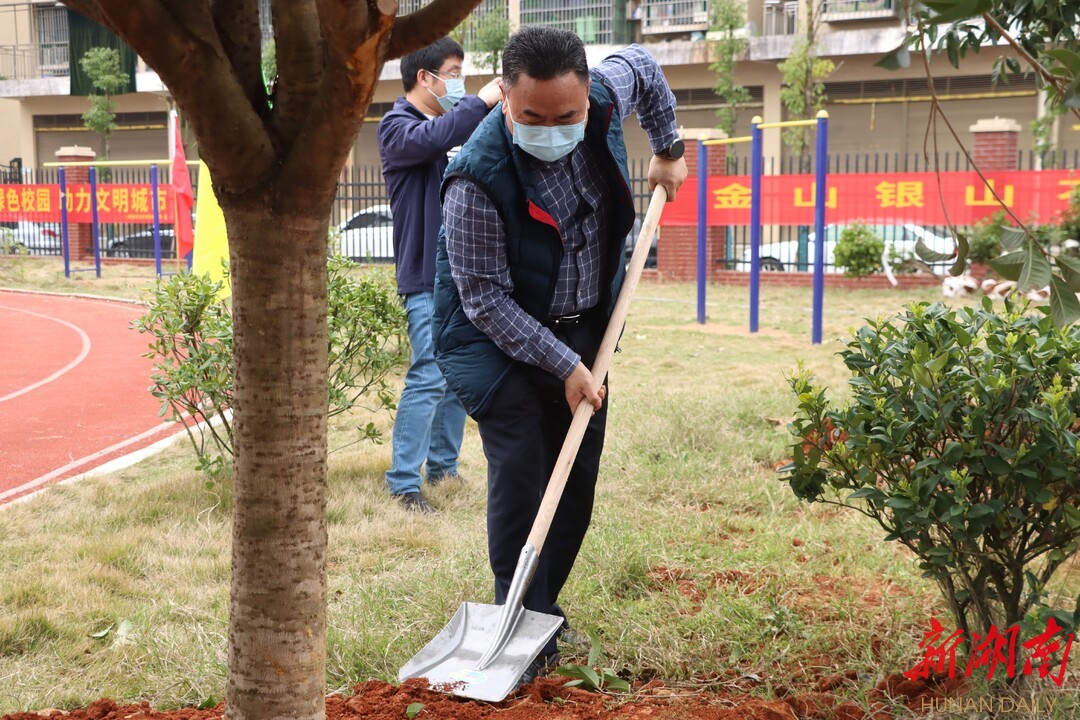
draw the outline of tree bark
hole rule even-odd
[[[480,0],[437,0],[405,19],[395,34],[396,0],[272,0],[280,90],[272,104],[262,83],[258,52],[259,22],[256,0],[62,0],[116,33],[157,72],[193,129],[224,214],[229,239],[234,320],[234,500],[227,709],[228,720],[321,720],[325,717],[326,571],[327,277],[327,225],[339,175],[367,109],[384,62],[420,48],[449,32]]]
[[[227,718],[290,718],[318,720],[325,714],[326,546],[325,501],[327,398],[326,262],[326,215],[279,215],[265,202],[247,198],[235,200],[224,210],[230,241],[235,343],[235,472]]]

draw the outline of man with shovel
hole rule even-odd
[[[495,603],[504,604],[523,548],[577,406],[584,401],[594,409],[523,603],[526,609],[566,617],[556,601],[574,563],[590,521],[606,422],[605,386],[594,389],[590,371],[624,276],[623,244],[635,218],[621,122],[635,111],[654,152],[649,171],[650,186],[663,185],[670,201],[687,175],[675,119],[675,100],[655,59],[638,45],[613,54],[590,72],[582,42],[574,33],[547,27],[526,27],[509,38],[503,53],[501,112],[490,113],[448,168],[443,187],[443,229],[437,253],[435,302],[436,358],[449,384],[478,424],[488,465],[488,515],[489,559],[495,578]],[[553,636],[521,678],[526,682],[559,661]]]

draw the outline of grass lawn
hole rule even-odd
[[[738,685],[771,697],[779,688],[810,690],[818,676],[848,674],[845,693],[856,701],[883,676],[911,668],[933,614],[951,629],[949,612],[907,553],[861,515],[798,501],[772,468],[788,455],[785,422],[796,406],[784,377],[801,361],[841,395],[847,381],[836,342],[865,317],[896,311],[906,301],[938,299],[937,291],[827,292],[824,345],[810,345],[810,289],[763,289],[759,334],[747,334],[747,289],[710,286],[707,325],[697,326],[693,285],[642,283],[610,374],[611,410],[594,523],[561,601],[577,631],[599,635],[608,664],[630,675],[701,688]],[[163,708],[220,700],[225,684],[231,499],[228,479],[209,483],[195,471],[191,447],[182,444],[118,473],[53,488],[0,511],[0,714],[30,708],[85,706],[99,697],[146,700]],[[433,518],[409,515],[386,495],[383,477],[390,460],[390,447],[357,441],[369,417],[361,411],[332,418],[329,439],[329,691],[346,690],[365,678],[395,679],[398,668],[441,628],[463,600],[490,602],[491,582],[486,562],[484,460],[475,424],[468,422],[461,463],[467,484],[443,485],[427,492],[441,513]],[[136,297],[152,276],[151,267],[106,266],[102,281],[87,273],[65,281],[58,265],[32,258],[13,267],[0,260],[0,286]],[[1074,560],[1049,596],[1069,609],[1080,585]],[[382,415],[375,422],[388,432],[392,419]],[[1036,690],[1057,690],[1050,682],[1037,681]]]

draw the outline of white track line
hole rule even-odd
[[[19,312],[59,323],[75,331],[81,339],[82,347],[80,354],[66,366],[46,378],[0,398],[0,403],[10,400],[29,392],[57,379],[77,366],[86,358],[91,349],[91,342],[87,334],[80,328],[61,319],[46,315],[8,306],[0,305],[0,309],[4,309]]]
[[[176,422],[164,422],[144,432],[84,457],[73,461],[42,476],[11,489],[0,492],[0,502],[7,498],[27,491],[44,484],[69,471],[133,444],[139,442],[168,428],[176,428]]]

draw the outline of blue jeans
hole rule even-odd
[[[427,477],[431,479],[457,474],[459,450],[462,442],[466,412],[458,397],[449,389],[435,361],[432,333],[433,292],[406,294],[404,301],[408,322],[408,332],[411,348],[411,363],[405,377],[404,388],[399,401],[392,436],[392,466],[385,476],[390,493],[396,495],[419,490],[422,482],[421,469],[426,460]]]

